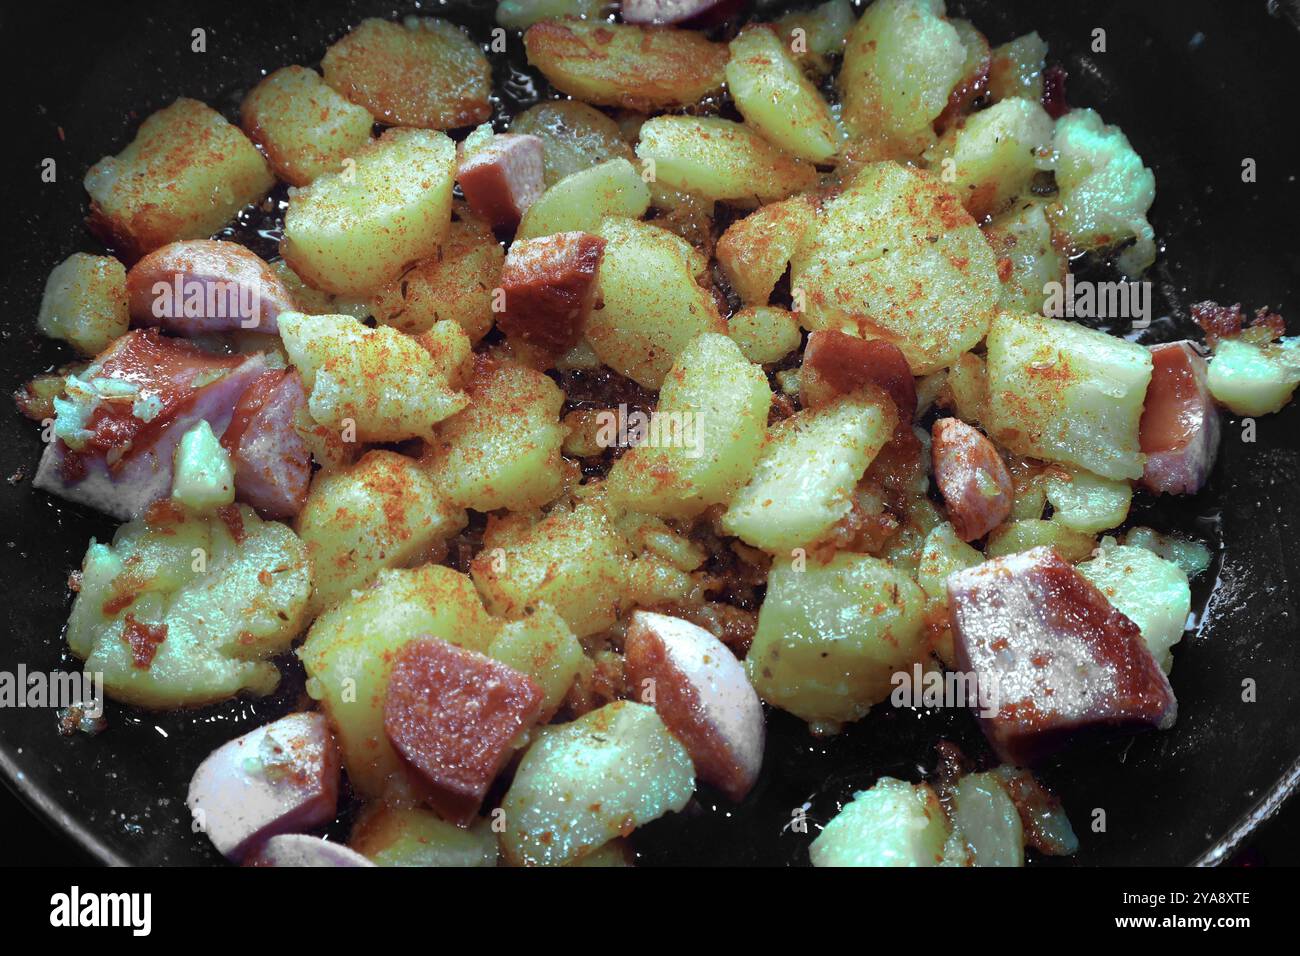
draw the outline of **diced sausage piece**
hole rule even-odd
[[[245,859],[244,866],[255,867],[374,867],[374,863],[359,853],[345,846],[314,836],[299,834],[284,834],[269,839]]]
[[[297,309],[292,293],[268,263],[246,248],[234,242],[210,240],[190,240],[168,244],[141,258],[127,273],[128,304],[132,322],[137,326],[158,326],[171,333],[188,336],[244,330],[278,334],[278,314]]]
[[[699,778],[718,787],[733,800],[740,801],[754,785],[761,766],[766,728],[761,704],[739,661],[721,641],[705,630],[680,618],[657,613],[639,611],[634,613],[625,640],[625,675],[635,695],[653,705],[668,728],[684,745],[691,756]]]
[[[621,7],[622,22],[633,24],[669,25],[689,22],[702,26],[711,24],[744,5],[734,0],[623,0]]]
[[[120,338],[80,374],[75,392],[69,392],[70,418],[78,433],[75,451],[60,436],[46,446],[33,483],[36,487],[125,521],[140,516],[149,505],[171,491],[175,448],[186,432],[201,420],[207,420],[215,434],[222,434],[229,424],[238,400],[251,383],[268,370],[265,354],[218,356],[152,330],[134,330]],[[54,428],[63,435],[64,419],[62,410]]]
[[[1194,494],[1204,485],[1213,467],[1217,454],[1220,436],[1219,417],[1207,384],[1207,364],[1190,342],[1183,341],[1152,346],[1153,374],[1147,391],[1139,432],[1141,451],[1147,456],[1141,483],[1155,493]]]
[[[445,818],[464,826],[470,824],[492,781],[511,754],[513,742],[538,718],[544,694],[532,679],[499,662],[436,638],[410,641],[398,652],[387,688],[383,722],[388,739],[407,764],[430,805]]]
[[[976,429],[956,418],[945,418],[935,422],[932,431],[932,463],[935,480],[947,508],[950,519],[962,541],[971,541],[982,537],[1005,520],[1011,512],[1014,492],[1009,472],[993,444]]]
[[[230,453],[235,469],[236,496],[269,518],[286,518],[297,515],[306,499],[311,477],[311,452],[293,425],[298,410],[306,407],[306,394],[298,371],[281,369],[265,373],[246,389],[235,407],[230,424],[221,438],[221,444]]]
[[[1164,672],[1148,650],[1137,625],[1111,606],[1103,594],[1052,548],[1042,547],[995,559],[949,576],[947,587],[958,669],[977,676],[980,725],[996,753],[1005,761],[1022,766],[1059,749],[1079,732],[1112,729],[1169,728],[1176,718],[1176,700]]]
[[[581,337],[584,323],[591,309],[596,289],[596,279],[605,246],[604,238],[581,232],[568,232],[512,243],[500,279],[506,302],[497,323],[507,335],[519,338],[529,344],[558,353],[575,345]]]
[[[524,213],[545,189],[542,139],[525,134],[496,134],[486,143],[476,149],[460,163],[456,177],[472,210],[498,228],[513,229],[518,225]]]
[[[218,748],[203,761],[192,779],[186,801],[197,823],[224,857],[239,861],[251,850],[272,836],[309,829],[330,822],[336,814],[339,785],[339,756],[324,716],[317,712],[293,714],[259,728]]]
[[[911,422],[916,410],[917,400],[914,377],[901,351],[894,344],[881,340],[865,340],[837,330],[811,332],[806,346],[800,372],[800,401],[805,408],[817,408],[841,395],[849,393],[867,384],[876,384],[888,393],[898,408],[901,422]]]

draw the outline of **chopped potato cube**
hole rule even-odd
[[[45,336],[66,341],[85,356],[97,355],[129,330],[129,317],[125,267],[113,257],[74,253],[51,272],[46,282],[37,321],[40,330]]]
[[[474,345],[485,336],[493,324],[493,290],[499,287],[505,254],[489,228],[479,220],[464,216],[451,223],[447,237],[434,256],[415,264],[373,297],[371,310],[378,323],[409,333],[423,333],[444,319],[457,322]]]
[[[842,136],[823,97],[808,79],[776,32],[766,25],[754,25],[745,28],[730,44],[730,58],[726,70],[728,89],[745,121],[771,143],[792,155],[813,162],[826,162],[839,150]]]
[[[515,363],[484,358],[478,361],[475,375],[467,385],[468,407],[440,424],[429,446],[426,461],[432,479],[454,504],[483,512],[505,508],[514,511],[533,510],[557,498],[562,489],[561,460],[562,431],[558,417],[564,398],[562,391],[546,375]]]
[[[230,456],[214,434],[208,420],[202,419],[184,434],[176,447],[171,497],[180,504],[196,512],[213,511],[220,507],[232,504],[235,496],[235,475]]]
[[[264,158],[237,127],[231,125],[219,113],[197,100],[182,98],[147,118],[130,144],[119,155],[103,158],[89,169],[83,182],[92,201],[90,226],[127,255],[134,259],[170,242],[182,239],[208,238],[230,222],[242,208],[263,198],[275,182]]]
[[[557,100],[540,103],[513,117],[510,122],[510,133],[535,135],[543,141],[545,183],[549,187],[576,173],[615,159],[633,160],[635,156],[617,123],[600,111],[578,100]]]
[[[371,329],[350,316],[307,316],[300,313],[282,313],[279,317],[280,334],[289,355],[310,393],[307,406],[314,421],[345,433],[350,427],[359,441],[394,441],[414,437],[431,437],[435,424],[463,409],[469,400],[450,383],[458,379],[470,353],[469,341],[458,324],[444,320],[419,337],[410,337],[386,327]]]
[[[390,806],[378,801],[367,807],[350,834],[349,846],[381,867],[496,867],[499,855],[498,839],[490,820],[481,817],[468,829],[446,821],[424,808]]]
[[[985,236],[999,262],[999,274],[1003,277],[999,306],[1006,311],[1028,314],[1044,314],[1047,301],[1046,289],[1065,281],[1068,266],[1066,256],[1053,244],[1051,229],[1042,203],[1024,200],[983,228]]]
[[[647,388],[658,389],[681,350],[703,332],[726,333],[713,296],[696,281],[707,271],[707,261],[687,242],[655,225],[611,216],[602,222],[596,234],[607,241],[598,276],[598,295],[603,305],[593,310],[586,327],[586,337],[603,363]]]
[[[856,793],[843,810],[826,825],[810,847],[811,863],[817,867],[936,867],[943,861],[950,828],[944,809],[929,784],[912,784],[887,776],[879,779],[870,789]]]
[[[692,104],[724,87],[728,48],[722,44],[710,42],[697,32],[689,30],[567,20],[539,22],[528,29],[524,39],[529,64],[538,68],[557,90],[595,105],[616,106],[643,112]]]
[[[1053,505],[1052,520],[1078,531],[1094,533],[1120,526],[1126,520],[1132,498],[1132,485],[1127,481],[1102,478],[1078,467],[1050,471],[1044,482],[1047,500]]]
[[[656,116],[642,125],[636,153],[659,183],[713,201],[740,200],[770,202],[813,187],[818,176],[814,166],[782,151],[743,125],[717,117]]]
[[[891,436],[897,423],[897,412],[891,399],[881,390],[868,388],[845,396],[817,409],[801,411],[771,427],[750,481],[734,495],[722,522],[724,528],[750,545],[778,554],[814,544],[851,510],[852,492],[869,465]]]
[[[543,691],[544,697],[538,722],[544,722],[557,711],[586,661],[582,645],[562,618],[543,603],[532,614],[518,620],[504,623],[485,653],[491,657],[530,677]]]
[[[886,562],[869,556],[841,553],[825,564],[802,558],[780,558],[772,565],[753,643],[744,663],[761,698],[805,720],[825,726],[857,720],[891,694],[894,673],[908,669],[929,652],[922,625],[926,595],[912,580]]]
[[[1115,263],[1127,276],[1136,277],[1154,262],[1156,252],[1153,229],[1146,217],[1155,195],[1155,179],[1118,126],[1106,126],[1100,116],[1092,109],[1075,109],[1056,121],[1054,147],[1057,155],[1055,172],[1059,193],[1057,201],[1048,210],[1053,225],[1078,251],[1110,249],[1132,239],[1133,244],[1121,252]]]
[[[798,349],[801,343],[801,332],[795,316],[786,309],[769,306],[757,306],[743,309],[733,314],[728,320],[728,334],[748,360],[757,364],[767,364],[776,362]]]
[[[1093,535],[1072,529],[1059,522],[1034,518],[1010,520],[992,532],[987,542],[984,553],[987,559],[1012,554],[1018,554],[1039,546],[1051,546],[1066,560],[1076,562],[1088,557],[1096,547],[1096,541]]]
[[[356,464],[344,470],[318,473],[313,480],[307,500],[297,518],[297,530],[305,541],[315,569],[315,608],[328,608],[371,580],[380,569],[404,566],[426,554],[431,547],[456,533],[467,524],[466,513],[448,500],[416,462],[392,451],[377,450],[366,453]]]
[[[718,240],[716,254],[719,265],[744,304],[751,306],[766,305],[776,284],[789,266],[792,257],[815,223],[815,215],[811,202],[803,197],[797,196],[784,201],[766,205],[748,216],[733,223]]]
[[[1075,465],[1110,479],[1138,479],[1143,473],[1143,459],[1139,443],[1139,425],[1153,364],[1147,348],[1067,321],[1002,314],[992,323],[987,342],[989,398],[985,423],[991,436],[1017,454]]]
[[[651,426],[651,439],[628,450],[613,466],[606,485],[612,501],[633,509],[681,518],[697,515],[712,505],[723,503],[748,479],[756,464],[765,433],[771,395],[764,372],[746,360],[737,345],[725,336],[705,332],[685,348],[665,380]]]
[[[491,613],[517,620],[544,602],[552,607],[581,638],[609,627],[628,598],[631,548],[606,511],[592,504],[582,503],[571,511],[556,509],[534,526],[522,518],[490,523],[483,547],[472,563],[471,573]]]
[[[1238,415],[1255,416],[1277,412],[1289,402],[1300,379],[1300,339],[1283,339],[1281,343],[1262,346],[1246,341],[1223,339],[1216,346],[1207,373],[1207,386],[1213,398]]]
[[[669,812],[682,810],[694,791],[694,768],[686,749],[667,729],[653,707],[628,701],[615,701],[571,723],[544,728],[525,755],[502,803],[506,828],[501,841],[506,861],[518,865],[564,865],[577,861],[612,840]]]
[[[963,124],[951,127],[926,154],[927,162],[950,184],[972,216],[979,220],[1001,211],[1014,199],[1027,190],[1044,157],[1050,154],[1053,137],[1053,122],[1040,103],[1014,97],[972,114]]]
[[[516,234],[516,239],[528,239],[564,232],[595,232],[605,217],[622,217],[639,220],[649,208],[651,196],[649,188],[628,159],[619,157],[570,174],[547,190],[526,212]]]
[[[1100,590],[1115,608],[1137,625],[1149,650],[1167,674],[1172,668],[1172,646],[1182,639],[1191,609],[1191,594],[1186,574],[1179,566],[1142,547],[1117,545],[1113,538],[1105,538],[1092,559],[1080,563],[1076,569]]]
[[[366,109],[350,102],[323,81],[314,70],[298,66],[289,66],[271,73],[249,92],[241,106],[241,125],[248,136],[264,150],[277,176],[295,186],[305,186],[322,173],[339,171],[345,159],[353,156],[370,142],[374,120]]]
[[[449,227],[455,164],[455,145],[444,133],[396,128],[358,152],[352,163],[339,172],[319,175],[312,184],[290,195],[280,252],[293,270],[314,287],[334,294],[355,295],[372,292],[397,277],[408,264],[432,255],[444,239]]]
[[[479,124],[490,118],[491,68],[481,49],[463,28],[442,19],[408,17],[400,24],[369,17],[328,49],[321,63],[326,82],[345,97],[368,110],[379,121],[392,126],[448,129]]]
[[[1043,94],[1042,74],[1048,49],[1047,43],[1035,31],[993,48],[989,72],[989,93],[996,100],[1018,97],[1040,102]]]

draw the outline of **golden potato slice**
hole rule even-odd
[[[748,362],[738,346],[725,336],[705,332],[686,346],[664,383],[655,415],[659,441],[634,446],[615,462],[606,484],[612,502],[643,512],[683,518],[696,516],[712,505],[723,503],[750,478],[762,446],[772,396],[762,369]]]
[[[828,105],[773,30],[764,24],[746,28],[730,45],[731,57],[726,69],[728,89],[745,122],[773,144],[794,156],[814,162],[824,162],[836,154],[843,136],[833,119]]]
[[[641,128],[641,137],[636,152],[644,163],[654,163],[646,170],[660,183],[711,201],[742,200],[767,202],[783,199],[796,192],[812,188],[817,183],[817,172],[814,166],[782,151],[742,124],[714,117],[660,116],[646,121]]]
[[[916,156],[934,142],[933,122],[947,106],[950,94],[963,75],[968,53],[957,29],[943,16],[944,0],[878,0],[866,10],[849,35],[838,85],[842,95],[843,119],[851,133],[865,141],[876,158],[908,158]]]
[[[797,310],[801,299],[807,311],[799,317],[808,329],[853,329],[863,337],[889,340],[905,354],[914,375],[924,375],[947,366],[982,340],[995,311],[1000,291],[995,259],[982,234],[955,194],[931,174],[892,163],[866,165],[843,193],[826,203],[812,233],[791,260],[791,286]]]
[[[491,69],[481,49],[463,29],[442,19],[406,17],[401,24],[369,17],[326,51],[322,64],[326,82],[349,100],[367,109],[380,122],[393,126],[449,129],[479,124],[490,118]]]
[[[492,307],[493,290],[499,286],[505,252],[490,230],[479,220],[463,215],[451,223],[447,237],[435,256],[417,263],[376,294],[371,301],[371,312],[378,322],[407,333],[423,333],[439,321],[450,320],[459,324],[474,345],[491,329],[494,321]]]
[[[727,46],[709,41],[695,31],[666,28],[651,28],[602,22],[544,21],[529,28],[524,37],[529,63],[539,69],[558,90],[593,104],[622,107],[643,112],[693,104],[723,88],[728,54]]]
[[[638,220],[650,206],[651,191],[630,161],[621,156],[571,174],[550,188],[528,209],[516,233],[516,240],[535,238],[563,232],[593,232],[604,218],[614,215]]]
[[[238,128],[231,125],[220,114],[197,100],[182,98],[147,118],[130,144],[117,156],[105,157],[88,169],[83,183],[92,201],[88,226],[131,260],[157,248],[178,239],[208,238],[232,220],[242,208],[263,198],[275,182],[264,158]]]
[[[356,155],[353,164],[336,173],[321,175],[309,186],[291,194],[280,251],[288,265],[311,286],[330,293],[348,295],[372,292],[398,276],[408,264],[432,255],[448,232],[456,159],[455,145],[444,133],[406,129],[389,131]]]
[[[306,185],[322,173],[338,171],[346,158],[353,156],[370,142],[374,120],[366,109],[350,102],[323,81],[314,70],[298,66],[289,66],[271,73],[246,96],[241,106],[241,125],[249,137],[263,149],[278,177],[296,186]]]
[[[596,233],[607,241],[598,277],[598,295],[602,305],[591,312],[585,334],[600,361],[647,388],[658,389],[679,353],[701,332],[725,333],[726,328],[711,294],[696,281],[707,271],[707,262],[688,242],[657,226],[625,218],[605,218]]]
[[[548,187],[577,172],[616,158],[635,159],[632,149],[615,121],[587,104],[573,100],[559,100],[537,104],[514,117],[510,123],[510,133],[535,135],[543,141],[545,182]]]

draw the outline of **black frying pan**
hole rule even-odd
[[[1084,864],[1176,864],[1220,861],[1300,784],[1300,619],[1290,582],[1300,579],[1300,411],[1262,419],[1252,445],[1230,421],[1212,487],[1190,503],[1137,502],[1134,520],[1193,532],[1222,544],[1221,557],[1197,596],[1209,605],[1197,632],[1178,646],[1172,678],[1181,711],[1175,729],[1072,751],[1040,768],[1043,778],[1062,796],[1083,844],[1074,861]],[[1121,125],[1157,176],[1158,196],[1152,217],[1165,248],[1153,276],[1158,286],[1151,342],[1186,335],[1188,304],[1206,297],[1298,311],[1300,197],[1293,128],[1300,81],[1300,19],[1264,0],[1079,0],[1047,4],[1024,0],[950,0],[951,14],[968,16],[996,43],[1037,28],[1070,74],[1069,99]],[[51,267],[73,251],[99,249],[80,224],[87,204],[79,180],[92,161],[122,148],[142,118],[180,95],[198,97],[232,116],[243,94],[265,72],[289,63],[317,64],[326,46],[364,15],[395,16],[412,10],[373,2],[234,5],[224,2],[71,5],[45,0],[0,11],[0,60],[7,196],[2,248],[0,379],[8,390],[68,356],[33,333],[40,290]],[[285,660],[282,690],[273,698],[239,700],[189,713],[145,714],[109,704],[109,730],[98,737],[60,737],[51,710],[0,710],[0,767],[9,786],[97,857],[111,863],[190,864],[217,860],[206,838],[192,833],[183,800],[191,771],[212,747],[297,706],[303,681],[294,661]],[[766,864],[805,862],[809,837],[787,830],[793,809],[807,803],[809,820],[824,823],[851,794],[884,773],[914,779],[934,768],[934,741],[947,736],[979,760],[989,755],[966,713],[879,710],[837,738],[816,742],[800,722],[774,711],[763,780],[741,808],[703,791],[686,810],[640,830],[635,841],[645,863]],[[64,584],[92,536],[111,536],[110,522],[32,491],[30,477],[41,448],[35,426],[10,411],[0,411],[0,476],[25,475],[0,484],[0,571],[9,593],[10,632],[0,643],[0,670],[74,668],[60,637],[71,596]],[[425,11],[458,19],[487,40],[493,2],[427,4]],[[528,101],[533,86],[499,59],[495,70],[506,100]],[[41,184],[39,163],[48,156],[57,162],[57,183]],[[1247,156],[1257,163],[1258,182],[1244,184],[1239,173]],[[208,53],[190,51],[194,28],[206,29]],[[1106,30],[1106,53],[1090,50],[1096,28]],[[1242,681],[1257,683],[1257,702],[1242,702]],[[520,44],[511,39],[513,70],[522,70]],[[1105,832],[1092,828],[1096,810],[1105,811]]]

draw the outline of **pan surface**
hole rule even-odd
[[[1205,611],[1176,652],[1172,681],[1181,708],[1173,730],[1076,749],[1041,767],[1041,776],[1063,799],[1080,837],[1079,865],[1178,864],[1219,861],[1299,784],[1300,623],[1293,584],[1300,569],[1300,413],[1293,407],[1259,422],[1254,442],[1230,419],[1212,486],[1190,503],[1136,502],[1134,522],[1189,531],[1222,547],[1200,596]],[[1036,28],[1068,71],[1070,103],[1094,108],[1124,129],[1157,178],[1152,220],[1164,247],[1154,272],[1156,320],[1145,341],[1183,337],[1189,304],[1205,298],[1299,310],[1300,245],[1287,230],[1300,221],[1294,142],[1295,91],[1300,90],[1300,35],[1287,9],[1258,0],[1229,4],[1205,0],[953,2],[949,14],[970,17],[996,44]],[[64,350],[34,334],[34,320],[45,276],[67,254],[100,250],[81,225],[87,203],[79,181],[90,163],[123,147],[142,118],[181,95],[197,97],[232,117],[244,92],[266,72],[286,64],[316,65],[326,47],[365,15],[392,17],[418,10],[372,2],[238,5],[203,0],[193,3],[7,5],[0,14],[7,221],[0,235],[0,381],[7,390],[68,359]],[[193,864],[217,861],[205,837],[192,833],[183,798],[192,770],[213,746],[296,707],[303,691],[295,661],[284,660],[282,689],[270,699],[243,699],[187,713],[147,714],[108,704],[106,733],[61,737],[50,709],[0,710],[0,773],[35,809],[106,863]],[[778,864],[806,862],[809,837],[789,825],[797,807],[822,824],[854,793],[884,773],[916,780],[934,767],[933,743],[946,736],[982,760],[988,753],[967,713],[880,709],[838,737],[817,741],[789,715],[771,712],[767,761],[757,790],[738,808],[703,790],[686,810],[639,830],[635,843],[643,863]],[[37,427],[9,409],[0,412],[0,494],[0,570],[7,595],[8,634],[0,643],[0,671],[76,671],[60,636],[72,597],[65,584],[91,537],[111,537],[112,523],[34,491],[29,481],[41,448]],[[505,108],[546,91],[523,67],[519,41],[511,37],[511,53],[494,65]],[[494,3],[427,3],[418,12],[455,18],[486,42]],[[191,49],[195,29],[205,30],[206,53]],[[55,182],[41,181],[44,160],[54,159]],[[1256,182],[1242,182],[1246,159],[1255,160]],[[783,5],[758,4],[765,16]]]

